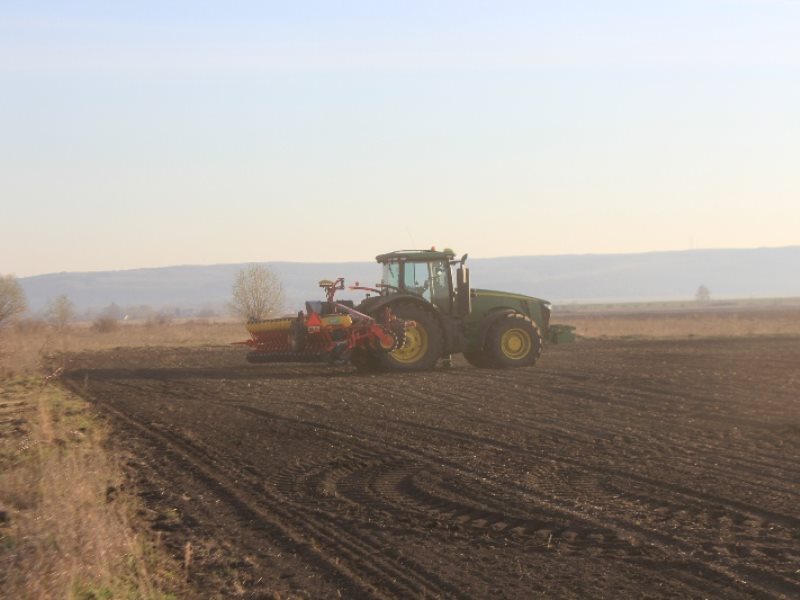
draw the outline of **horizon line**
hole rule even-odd
[[[264,260],[260,261],[250,261],[215,263],[193,263],[171,264],[155,266],[132,267],[112,269],[57,271],[50,271],[27,275],[19,276],[9,273],[18,279],[27,279],[57,275],[115,273],[131,271],[156,270],[175,268],[196,268],[258,264],[293,264],[300,265],[349,264],[370,263],[374,261],[366,260],[308,261],[273,260]],[[672,254],[692,252],[764,250],[777,250],[795,248],[800,248],[800,243],[788,245],[776,246],[733,247],[689,248],[678,250],[653,250],[633,252],[583,252],[552,254],[523,254],[484,256],[470,257],[470,260],[488,260],[522,258],[582,257],[591,256],[630,256],[656,254]]]

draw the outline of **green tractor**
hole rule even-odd
[[[469,271],[465,266],[466,254],[457,260],[451,249],[432,250],[402,250],[380,255],[375,258],[383,267],[382,280],[375,288],[355,287],[372,293],[355,309],[360,313],[372,316],[378,320],[383,312],[401,320],[414,322],[414,326],[406,329],[402,340],[392,352],[374,351],[369,347],[355,347],[351,355],[351,363],[361,370],[413,371],[431,369],[442,359],[448,364],[453,354],[462,353],[471,364],[479,367],[502,368],[528,367],[534,365],[542,352],[543,338],[549,335],[550,308],[548,301],[525,295],[470,288]]]

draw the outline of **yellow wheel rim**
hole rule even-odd
[[[393,359],[400,363],[409,364],[415,363],[424,357],[428,350],[428,335],[426,330],[418,322],[417,326],[406,331],[406,339],[403,347],[390,353]]]
[[[504,355],[510,359],[518,360],[524,358],[530,353],[532,346],[532,341],[528,332],[522,329],[514,328],[504,332],[500,341],[500,348]]]

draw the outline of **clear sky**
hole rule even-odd
[[[800,2],[791,0],[550,1],[174,2],[3,2],[0,6],[0,272],[24,276],[44,272],[279,260],[314,261],[369,260],[381,251],[436,244],[478,256],[614,252],[800,244]]]

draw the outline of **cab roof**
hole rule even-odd
[[[387,253],[376,256],[376,262],[383,263],[396,261],[415,262],[427,262],[435,260],[451,260],[456,256],[451,248],[446,248],[442,251],[438,251],[434,249],[420,250],[400,250]]]

